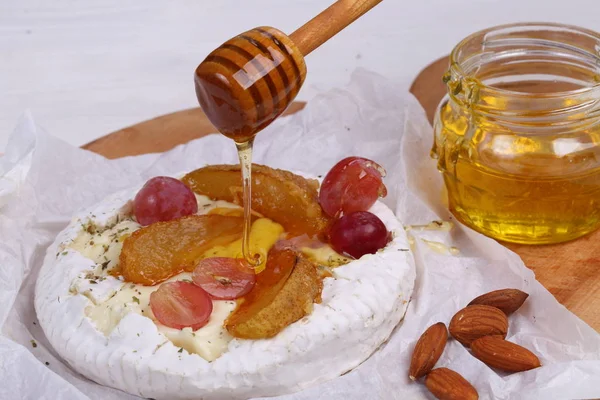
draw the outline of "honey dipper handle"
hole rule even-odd
[[[321,45],[353,22],[383,0],[339,0],[291,34],[290,37],[299,50],[306,56]]]

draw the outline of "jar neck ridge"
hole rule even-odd
[[[530,133],[547,133],[555,128],[560,130],[583,129],[587,126],[600,122],[600,34],[579,28],[553,24],[517,24],[497,27],[476,33],[466,38],[453,49],[450,58],[450,68],[444,77],[451,101],[461,107],[467,108],[473,116],[493,121],[513,130],[523,128]]]

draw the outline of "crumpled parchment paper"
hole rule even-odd
[[[539,355],[544,367],[524,373],[499,374],[470,355],[467,349],[451,339],[437,366],[446,366],[459,372],[477,388],[482,399],[576,399],[600,397],[600,335],[557,302],[516,255],[496,242],[457,224],[450,232],[413,228],[408,232],[415,237],[414,254],[417,264],[417,277],[414,294],[405,318],[385,345],[355,370],[330,382],[279,398],[289,400],[312,399],[431,399],[423,385],[409,381],[407,372],[411,353],[417,338],[427,326],[439,321],[448,323],[453,314],[475,297],[490,290],[509,287],[518,288],[530,294],[524,306],[510,318],[509,339],[527,347]],[[206,163],[237,163],[233,142],[219,135],[213,135],[178,147],[169,152],[109,161],[97,155],[71,146],[43,132],[26,113],[11,138],[5,154],[0,160],[0,400],[43,399],[62,400],[85,399],[133,399],[137,397],[89,381],[65,364],[47,342],[38,324],[33,306],[33,289],[45,250],[59,230],[65,227],[75,210],[92,205],[111,193],[160,174],[170,174],[193,169]],[[254,160],[275,167],[321,175],[344,156],[358,155],[374,159],[386,168],[389,194],[385,201],[406,225],[422,225],[434,220],[449,220],[450,216],[443,204],[441,178],[429,156],[433,133],[419,104],[408,92],[406,85],[397,84],[360,69],[345,88],[323,93],[310,102],[305,110],[292,117],[279,120],[259,135],[256,142]],[[460,255],[436,251],[423,239],[458,247]]]

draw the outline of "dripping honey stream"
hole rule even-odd
[[[243,191],[243,197],[244,219],[242,243],[242,253],[244,258],[249,265],[254,266],[260,265],[261,262],[259,254],[252,254],[249,247],[250,239],[250,232],[252,220],[251,216],[252,210],[252,155],[254,139],[241,143],[236,142],[236,144],[241,168]]]

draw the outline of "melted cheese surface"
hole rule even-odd
[[[160,285],[146,286],[121,281],[108,274],[118,263],[124,240],[141,226],[131,219],[125,219],[103,229],[99,229],[90,223],[82,225],[82,231],[69,246],[97,264],[95,271],[73,282],[71,291],[85,295],[94,303],[86,308],[86,315],[104,335],[109,336],[125,315],[132,312],[152,319],[158,328],[173,344],[191,353],[197,354],[209,361],[214,360],[227,350],[228,344],[232,338],[224,327],[224,321],[236,307],[236,301],[213,300],[213,310],[208,323],[194,332],[191,328],[175,329],[163,325],[154,317],[150,305],[150,296]],[[261,255],[261,264],[258,268],[259,272],[264,269],[267,253],[284,232],[283,226],[266,218],[258,218],[252,225],[250,235],[250,249]],[[237,205],[221,201],[212,201],[208,197],[197,195],[199,214],[205,214],[222,210],[239,209]],[[242,241],[238,240],[226,246],[217,246],[205,253],[203,257],[242,257]],[[182,273],[166,281],[192,280],[190,273]]]
[[[108,336],[128,313],[135,313],[151,319],[161,333],[175,345],[191,353],[197,354],[209,361],[213,361],[226,351],[229,343],[233,338],[224,327],[224,322],[236,306],[236,301],[213,300],[213,311],[208,323],[194,332],[191,328],[175,329],[162,325],[153,315],[150,305],[150,296],[160,285],[146,286],[125,282],[110,275],[109,272],[118,265],[124,240],[142,226],[128,217],[120,217],[110,225],[100,228],[90,222],[83,224],[81,232],[69,246],[98,265],[94,271],[74,280],[71,286],[71,292],[85,295],[91,302],[85,311],[98,331]],[[268,252],[276,242],[285,236],[284,227],[268,218],[260,217],[253,222],[250,234],[250,251],[260,256],[260,263],[256,268],[257,273],[262,272],[266,265]],[[316,248],[305,247],[301,250],[318,265],[328,268],[346,264],[351,260],[338,254],[327,245]],[[199,215],[213,213],[228,215],[241,212],[241,207],[224,201],[214,201],[205,196],[196,195]],[[221,257],[242,258],[242,239],[225,246],[216,246],[204,253],[203,257]],[[181,273],[166,281],[192,280],[190,273]]]
[[[236,301],[213,301],[213,311],[207,324],[194,332],[191,328],[185,328],[181,330],[168,327],[163,325],[154,317],[150,305],[150,294],[158,289],[159,285],[147,286],[124,283],[120,289],[108,300],[100,304],[88,307],[86,311],[88,317],[94,322],[97,329],[108,336],[126,314],[132,312],[151,318],[157,326],[159,331],[165,335],[174,345],[184,349],[191,353],[197,354],[209,361],[216,359],[226,350],[229,342],[232,338],[224,327],[224,321],[235,308]],[[183,273],[169,279],[168,281],[191,280],[191,273]]]

